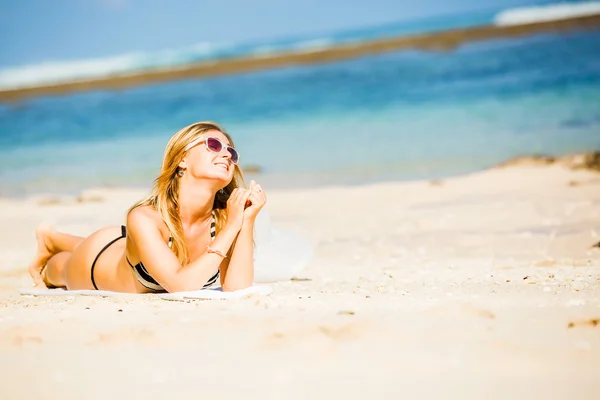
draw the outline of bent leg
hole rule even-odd
[[[119,287],[123,285],[119,280],[115,280],[116,271],[125,250],[125,240],[117,246],[112,244],[124,238],[121,226],[106,227],[95,232],[86,238],[80,237],[58,232],[47,226],[41,226],[36,232],[36,237],[38,241],[38,253],[30,266],[29,270],[35,282],[35,286],[42,287],[46,285],[53,287],[65,287],[69,290],[88,289],[94,288],[91,267],[99,254],[103,255],[102,262],[107,267],[103,273],[108,278],[104,280],[108,287]],[[102,254],[106,249],[109,254]]]
[[[63,252],[72,252],[83,242],[84,238],[56,231],[49,225],[41,224],[36,230],[37,252],[33,260],[29,265],[28,270],[34,282],[34,286],[43,286],[42,271],[52,257],[57,254]]]
[[[73,252],[86,238],[55,231],[53,230],[49,232],[48,239],[51,248],[55,254],[62,252]]]
[[[66,270],[68,262],[71,257],[72,253],[68,252],[61,252],[52,256],[48,261],[46,267],[41,273],[43,281],[48,288],[59,287],[67,287],[66,278]]]

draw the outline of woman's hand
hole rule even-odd
[[[227,201],[227,219],[225,227],[232,229],[237,232],[241,229],[245,216],[244,209],[248,200],[251,195],[251,189],[235,188]]]
[[[265,194],[260,185],[256,184],[256,181],[251,181],[248,191],[250,192],[248,199],[248,203],[247,207],[244,211],[243,216],[244,221],[254,221],[256,217],[265,204],[267,199]]]

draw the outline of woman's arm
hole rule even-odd
[[[250,195],[248,199],[252,204],[244,210],[244,215],[242,227],[237,238],[233,244],[230,259],[224,259],[220,268],[221,280],[221,284],[223,291],[233,291],[243,289],[252,285],[254,278],[254,225],[256,217],[266,202],[266,197],[260,186],[253,182],[250,185]]]
[[[183,267],[175,255],[165,242],[160,231],[158,223],[163,223],[153,210],[138,208],[129,213],[127,218],[128,234],[135,243],[138,251],[139,258],[151,276],[168,292],[188,291],[201,289],[219,267],[223,260],[220,255],[206,251],[194,261]],[[224,253],[228,252],[239,233],[243,222],[243,207],[251,191],[238,190],[232,194],[228,203],[229,214],[227,222],[210,246]]]
[[[254,221],[244,221],[244,222],[237,238],[233,244],[233,249],[230,253],[230,259],[225,259],[221,265],[220,269],[221,285],[223,291],[233,291],[243,289],[252,285],[254,278],[254,272],[253,251],[254,243],[253,239]]]

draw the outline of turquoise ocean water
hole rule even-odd
[[[324,65],[296,67],[225,77],[160,84],[119,91],[99,91],[62,97],[37,98],[14,105],[0,105],[0,196],[25,196],[37,193],[75,193],[90,187],[119,186],[148,187],[159,169],[165,144],[176,130],[195,121],[212,120],[222,124],[233,136],[242,157],[242,165],[259,165],[263,172],[256,178],[269,187],[302,187],[332,184],[357,184],[382,180],[429,179],[479,170],[518,155],[536,153],[559,154],[600,149],[600,30],[565,34],[548,34],[472,43],[450,52],[404,51]],[[238,46],[237,52],[248,53],[301,44],[319,46],[342,40],[358,40],[483,23],[494,15],[481,13],[346,32],[321,40],[310,38]]]

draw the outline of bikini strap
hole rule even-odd
[[[211,241],[214,241],[216,234],[216,221],[215,214],[214,209],[211,215],[210,233],[211,237]]]

